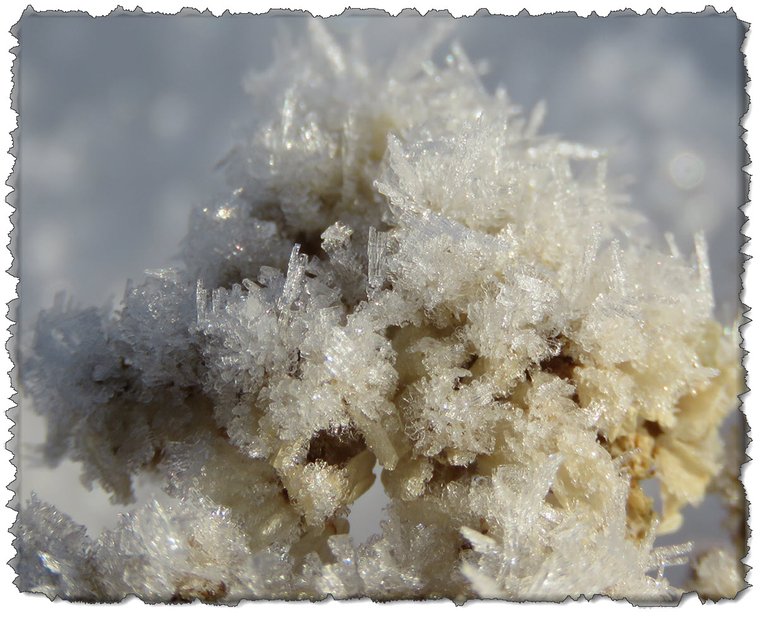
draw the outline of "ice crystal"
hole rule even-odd
[[[683,507],[700,502],[724,461],[719,425],[734,405],[740,384],[737,343],[715,320],[705,239],[697,236],[695,257],[657,248],[640,233],[639,220],[610,185],[602,152],[538,134],[544,107],[525,119],[502,92],[487,94],[475,67],[456,45],[443,64],[430,60],[441,34],[434,33],[388,63],[345,50],[318,21],[311,21],[306,42],[280,48],[274,68],[248,83],[265,114],[250,139],[233,150],[224,167],[233,190],[229,199],[194,211],[182,253],[186,267],[149,274],[144,284],[128,286],[120,309],[78,309],[61,298],[40,317],[24,370],[25,387],[48,420],[47,458],[53,465],[65,456],[83,463],[85,483],[97,482],[122,503],[133,499],[133,477],[148,470],[160,476],[171,499],[153,501],[95,540],[54,508],[35,500],[21,511],[18,566],[20,588],[73,599],[118,600],[131,593],[152,601],[236,601],[244,597],[491,598],[556,600],[585,593],[655,601],[680,595],[664,578],[664,567],[684,561],[689,547],[654,548],[655,534],[680,528]],[[356,546],[349,536],[348,507],[372,485],[377,463],[391,504],[380,534]],[[660,480],[664,509],[659,517],[639,483],[652,476]],[[700,579],[717,589],[712,556],[697,565]]]

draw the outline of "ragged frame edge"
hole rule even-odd
[[[21,57],[20,25],[21,18],[30,14],[47,15],[61,12],[51,11],[37,12],[29,5],[9,31],[16,45],[8,51],[13,54],[12,69],[11,112],[15,114],[15,123],[10,134],[10,146],[8,153],[13,159],[13,167],[5,182],[9,189],[5,200],[12,210],[8,219],[3,218],[3,236],[8,230],[9,242],[6,246],[4,269],[2,280],[3,300],[8,302],[8,311],[4,318],[5,346],[9,356],[4,358],[3,375],[8,374],[11,391],[7,392],[8,383],[3,385],[3,396],[7,397],[10,407],[7,413],[6,438],[10,438],[5,444],[14,478],[6,487],[10,492],[4,514],[15,524],[7,532],[14,538],[20,482],[19,458],[16,454],[17,442],[13,429],[18,430],[20,410],[16,396],[19,389],[16,363],[20,358],[17,320],[21,303],[16,290],[19,282],[20,268],[18,256],[19,246],[18,229],[21,219],[20,209],[20,189],[15,188],[20,177],[19,155],[20,151],[19,72]],[[754,399],[749,387],[750,353],[746,348],[746,337],[754,333],[754,326],[747,326],[755,318],[749,314],[752,308],[746,304],[747,297],[753,305],[753,296],[747,294],[746,284],[751,278],[755,287],[753,270],[747,269],[753,258],[745,251],[754,251],[746,232],[754,234],[747,214],[751,204],[752,175],[747,171],[751,168],[750,148],[752,144],[743,137],[747,125],[752,126],[749,120],[751,83],[749,74],[750,66],[747,53],[750,42],[751,24],[740,19],[744,32],[741,52],[745,69],[744,75],[745,85],[741,122],[743,149],[742,153],[743,187],[743,203],[739,208],[741,216],[742,244],[740,251],[742,257],[741,288],[740,296],[742,316],[738,329],[741,335],[742,365],[744,369],[747,390],[739,396],[740,405],[739,410],[745,421],[745,461],[742,467],[742,483],[747,487],[744,481],[746,470],[745,466],[752,460],[751,453],[752,440],[750,435],[751,427],[745,411],[745,405],[751,412]],[[383,15],[435,15],[435,10],[421,12],[415,9],[398,11],[387,8],[366,10],[350,9],[336,13],[319,8],[318,3],[304,3],[312,7],[305,14],[325,17],[350,14]],[[462,7],[459,11],[447,9],[438,12],[443,15],[449,14],[455,17],[476,15],[481,16],[504,15],[521,17],[554,14],[540,8],[530,12],[524,9],[516,13],[482,9],[478,7],[474,13],[464,7],[462,2]],[[748,573],[752,554],[751,506],[750,494],[747,494],[745,519],[747,526],[747,555],[744,559]],[[640,16],[682,14],[667,11],[662,7],[657,13],[649,9],[644,14],[630,9],[618,11],[601,10],[599,16],[608,16],[620,12],[625,15]],[[175,16],[221,16],[223,7],[216,7],[212,10],[201,11],[193,8],[180,9]],[[112,17],[119,15],[152,15],[151,7],[149,13],[137,7],[135,11],[129,11],[119,7],[109,12],[92,14]],[[567,13],[560,10],[559,15],[598,17],[598,13],[585,10],[580,7],[578,11]],[[678,605],[699,598],[694,591],[684,594]],[[278,15],[290,12],[283,9],[272,10],[257,13],[263,15]],[[11,552],[14,556],[7,564],[11,571],[5,571],[15,576],[14,562],[15,549]],[[755,589],[748,587],[737,596],[736,601],[745,599],[746,594]],[[17,599],[29,597],[29,594],[20,594],[15,587],[11,587]],[[732,2],[729,13],[738,17]],[[70,14],[91,15],[83,11],[72,11]],[[38,600],[47,600],[42,596],[31,596]],[[236,9],[230,15],[240,14]],[[756,477],[746,476],[750,481]],[[749,585],[750,573],[746,577]],[[578,601],[586,600],[583,595]],[[509,604],[500,600],[499,604]],[[747,12],[739,8],[740,13]],[[753,371],[753,376],[760,376]],[[753,215],[751,208],[748,214]],[[712,10],[711,4],[707,9]],[[603,597],[594,599],[608,599]]]

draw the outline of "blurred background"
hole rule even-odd
[[[57,291],[66,291],[80,306],[102,305],[111,297],[119,303],[127,279],[142,280],[144,270],[174,265],[191,206],[202,204],[225,187],[215,167],[254,120],[253,102],[242,92],[242,79],[271,65],[273,40],[281,27],[298,35],[305,28],[304,18],[292,16],[223,17],[181,16],[119,16],[95,18],[60,14],[24,16],[20,30],[20,210],[19,247],[21,279],[19,320],[22,345],[28,341],[39,311],[50,306]],[[739,316],[741,206],[745,198],[740,118],[744,111],[743,26],[733,15],[649,16],[615,14],[608,18],[479,16],[458,20],[453,35],[473,60],[487,59],[490,70],[483,79],[489,90],[503,84],[513,101],[528,111],[542,99],[549,110],[541,130],[608,150],[611,154],[610,175],[623,179],[634,206],[645,213],[660,232],[672,231],[684,253],[692,252],[692,234],[702,230],[708,239],[719,319],[730,322]],[[20,498],[25,503],[33,491],[88,527],[93,535],[116,524],[118,513],[129,508],[111,506],[99,488],[89,493],[79,485],[80,466],[67,461],[54,471],[37,466],[34,447],[44,439],[44,424],[22,394]],[[346,16],[325,21],[333,32],[364,28],[372,50],[421,36],[425,18]],[[703,506],[687,512],[685,531],[663,539],[661,544],[695,538],[700,549],[725,538],[720,523],[725,514],[716,500],[708,499]],[[352,535],[359,541],[377,530],[384,498],[379,485],[352,506]],[[137,496],[143,502],[153,490],[140,484]],[[448,53],[448,42],[437,53]]]

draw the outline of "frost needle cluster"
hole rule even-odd
[[[280,47],[274,67],[247,84],[264,115],[248,140],[234,149],[224,165],[233,190],[229,198],[194,211],[183,249],[185,268],[152,272],[141,285],[129,285],[119,309],[79,309],[61,298],[40,317],[24,369],[24,386],[49,424],[45,455],[51,465],[66,457],[83,463],[85,484],[98,483],[120,503],[132,501],[135,476],[150,471],[162,480],[166,494],[123,518],[118,528],[94,538],[57,509],[35,499],[21,511],[17,562],[20,588],[72,599],[112,601],[133,593],[146,600],[235,602],[243,598],[468,598],[548,599],[597,594],[651,600],[677,596],[664,577],[664,567],[684,561],[688,547],[656,548],[655,535],[680,528],[684,506],[700,502],[724,463],[720,424],[735,404],[741,381],[736,337],[713,319],[713,300],[705,241],[697,237],[694,257],[682,256],[672,240],[661,250],[641,234],[641,219],[609,184],[603,153],[537,133],[543,110],[523,117],[502,90],[490,95],[459,46],[440,64],[430,60],[441,36],[437,30],[389,60],[365,60],[361,45],[339,45],[318,21],[311,22],[306,42]],[[377,463],[390,503],[379,533],[363,543],[348,536],[349,506],[373,485]],[[664,510],[658,516],[640,483],[655,476],[660,482]],[[712,555],[700,573],[717,573]]]

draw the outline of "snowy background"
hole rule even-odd
[[[242,80],[250,71],[266,69],[273,56],[272,43],[280,28],[299,34],[305,26],[297,17],[90,17],[28,15],[21,24],[20,103],[20,325],[23,344],[28,340],[37,315],[62,289],[83,307],[120,299],[127,279],[142,280],[144,270],[173,265],[191,206],[204,203],[225,187],[214,167],[247,130],[255,115],[254,103],[242,92]],[[744,108],[744,75],[741,54],[743,28],[734,16],[626,16],[584,19],[569,16],[464,18],[452,33],[473,60],[488,59],[490,70],[484,79],[489,90],[503,84],[513,100],[527,110],[543,99],[549,112],[541,130],[607,149],[612,154],[610,174],[623,180],[635,206],[646,213],[660,232],[673,231],[683,252],[691,252],[693,232],[703,230],[708,238],[719,319],[731,322],[738,314],[741,266],[739,205],[744,201],[743,158],[739,120]],[[20,497],[25,502],[32,491],[87,525],[94,534],[115,524],[121,507],[110,506],[100,489],[89,494],[79,486],[79,465],[66,462],[53,472],[36,466],[34,446],[45,437],[42,421],[22,396]],[[418,37],[426,22],[419,18],[344,17],[327,22],[332,31],[367,28],[366,40],[375,50]],[[719,504],[711,501],[687,513],[688,527],[673,539],[700,538],[702,547],[721,537]],[[356,502],[351,515],[353,535],[361,539],[376,530],[383,501],[379,487]],[[139,489],[140,500],[152,492],[146,485]]]

